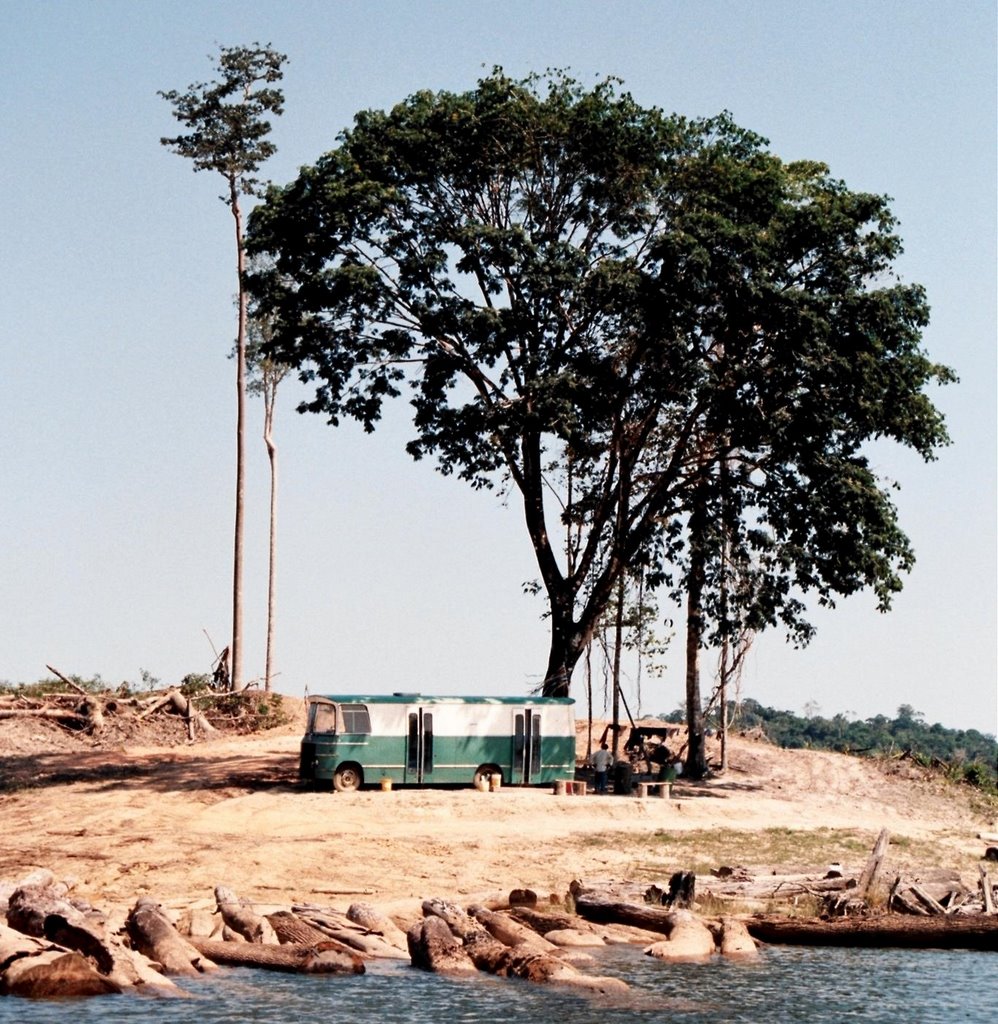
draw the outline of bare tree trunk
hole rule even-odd
[[[699,673],[699,653],[704,629],[703,622],[702,596],[706,569],[705,545],[706,511],[702,495],[697,495],[690,521],[690,565],[687,589],[686,684],[686,702],[688,737],[687,756],[684,769],[686,774],[695,779],[702,778],[707,772]]]
[[[623,606],[625,594],[624,575],[620,576],[617,587],[617,606],[615,620],[615,626],[612,691],[612,720],[613,734],[611,751],[615,762],[617,761],[619,750],[620,714],[620,671],[623,628]]]
[[[270,469],[269,549],[267,623],[265,675],[265,691],[270,693],[272,685],[276,604],[276,533],[277,511],[277,449],[273,437],[273,424],[277,385],[275,381],[265,385],[264,400],[265,404],[264,439],[268,454]]]
[[[238,325],[236,350],[237,372],[237,443],[235,509],[233,555],[231,666],[230,688],[233,692],[243,690],[243,574],[245,475],[246,340],[247,328],[247,299],[244,283],[245,257],[241,208],[238,199],[238,189],[235,177],[230,177],[230,204],[235,222],[238,278]]]
[[[722,645],[719,714],[720,758],[720,772],[725,773],[728,767],[728,752],[727,748],[728,728],[727,693],[727,686],[729,670],[729,641],[726,636]]]

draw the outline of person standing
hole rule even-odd
[[[596,794],[607,793],[607,786],[609,769],[613,761],[613,756],[609,749],[605,741],[594,755],[592,759],[595,775],[594,780]]]

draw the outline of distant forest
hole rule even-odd
[[[923,765],[940,768],[951,778],[994,792],[998,787],[998,743],[994,737],[975,730],[948,729],[938,723],[927,725],[924,716],[910,705],[900,705],[894,719],[881,715],[863,720],[851,720],[841,713],[829,718],[815,714],[806,717],[764,706],[755,700],[746,699],[737,704],[729,727],[736,731],[759,730],[773,743],[783,748],[815,748],[869,756],[906,756]],[[668,720],[681,723],[685,721],[685,710],[678,709],[664,717]]]

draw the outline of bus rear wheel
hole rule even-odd
[[[473,786],[477,789],[488,789],[493,775],[498,776],[501,782],[501,769],[495,765],[481,765],[475,772],[473,778]]]
[[[333,787],[336,792],[350,792],[358,790],[362,784],[363,780],[361,769],[355,764],[344,764],[337,768],[333,776]]]

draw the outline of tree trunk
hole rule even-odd
[[[611,751],[615,764],[618,758],[619,752],[620,718],[620,672],[622,647],[625,588],[625,576],[621,575],[617,587],[617,605],[615,619],[614,639],[613,674],[612,717],[613,734]]]
[[[236,353],[237,371],[236,475],[233,553],[231,668],[230,688],[233,692],[243,690],[243,560],[244,538],[245,472],[246,343],[247,325],[247,297],[244,284],[245,260],[242,219],[237,182],[234,175],[229,180],[230,205],[235,223],[235,237],[237,253],[238,287],[238,323]]]
[[[702,602],[702,594],[705,581],[706,561],[705,545],[706,513],[703,496],[698,494],[690,521],[690,564],[687,588],[686,670],[686,703],[688,738],[687,755],[683,772],[692,779],[704,778],[707,771],[703,717],[700,692],[699,655],[704,630]]]
[[[217,907],[225,924],[233,931],[251,943],[268,943],[277,938],[268,920],[255,912],[251,907],[246,905],[233,891],[224,886],[218,885],[214,891]]]
[[[491,911],[484,907],[476,905],[469,908],[468,912],[470,916],[487,930],[493,937],[507,946],[527,945],[532,948],[553,951],[556,947],[532,927],[517,920],[512,916]],[[574,927],[576,921],[556,927]],[[548,930],[556,930],[553,924]]]
[[[306,922],[290,911],[277,911],[266,916],[280,944],[305,945],[313,945],[327,940],[326,934]]]
[[[406,933],[401,929],[386,915],[377,910],[373,905],[363,902],[357,902],[350,905],[347,910],[347,919],[365,929],[368,933],[379,936],[391,945],[395,946],[400,950],[405,950],[407,946]]]
[[[296,905],[294,911],[303,921],[344,945],[366,956],[393,959],[404,958],[405,953],[393,944],[376,935],[370,934],[348,921],[330,911],[324,911]]]
[[[576,898],[576,909],[580,916],[592,922],[605,924],[616,923],[638,927],[650,931],[669,935],[674,927],[676,919],[674,911],[637,904],[611,901],[586,893],[580,893]]]
[[[140,898],[126,919],[126,928],[134,948],[162,966],[166,975],[191,976],[215,969],[215,965],[208,959],[190,942],[180,935],[155,901],[148,898]]]
[[[94,969],[86,959],[78,953],[52,950],[51,949],[18,957],[4,966],[0,973],[0,995],[10,995],[28,998],[71,998],[96,995],[119,994],[123,991],[120,986]]]
[[[273,437],[273,424],[277,385],[275,381],[265,385],[264,399],[265,403],[264,438],[269,460],[270,475],[268,588],[265,678],[265,691],[270,692],[272,686],[276,605],[276,538],[278,477],[277,472],[277,449]]]
[[[854,897],[861,900],[866,898],[871,888],[874,884],[880,871],[889,843],[889,832],[886,828],[881,830],[859,881]]]
[[[892,948],[938,948],[998,951],[998,920],[992,916],[983,915],[916,917],[892,914],[878,917],[850,917],[830,921],[797,919],[784,917],[753,918],[745,921],[749,932],[756,939],[775,944],[821,945]]]
[[[345,953],[331,943],[308,945],[232,942],[221,942],[197,938],[193,938],[189,941],[200,952],[217,964],[252,967],[286,972],[312,974],[342,973],[361,974],[366,970],[362,959],[355,954]]]
[[[430,916],[414,924],[407,933],[407,941],[411,962],[414,967],[435,973],[454,974],[475,974],[478,968],[464,949],[462,942],[454,936],[446,922],[440,917]]]

